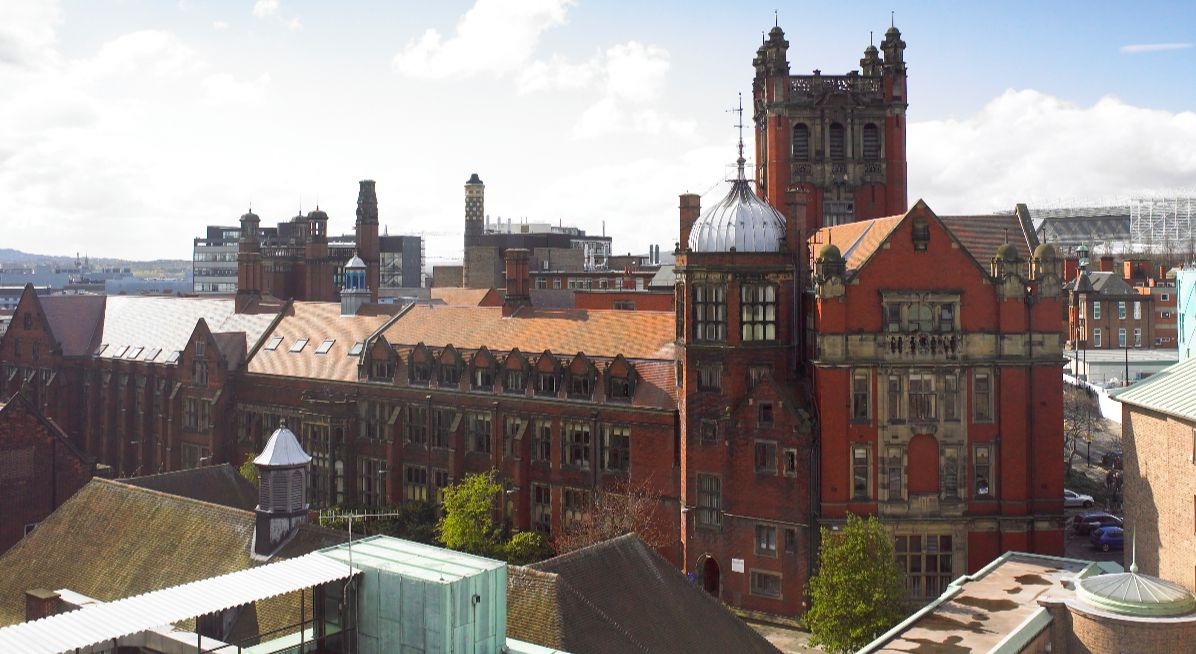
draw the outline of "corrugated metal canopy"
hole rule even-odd
[[[1113,394],[1113,398],[1124,403],[1167,414],[1188,421],[1196,422],[1196,381],[1196,358],[1191,358],[1183,362],[1169,367],[1119,392]]]
[[[0,629],[0,652],[58,653],[110,642],[115,639],[196,617],[347,578],[360,572],[319,552],[300,557],[168,588],[110,602],[86,606],[77,610]]]

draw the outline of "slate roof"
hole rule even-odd
[[[570,356],[581,351],[592,357],[622,355],[629,359],[656,359],[672,361],[674,357],[675,317],[674,312],[523,308],[510,318],[503,318],[501,307],[463,307],[415,305],[382,332],[390,344],[413,346],[421,342],[431,347],[442,347],[451,344],[460,349],[477,349],[484,346],[495,352],[504,352],[517,348],[525,354],[537,354],[547,349],[558,355]]]
[[[108,480],[94,478],[0,558],[0,627],[24,620],[25,591],[42,587],[49,590],[68,589],[101,600],[108,601],[251,567],[250,547],[255,525],[254,513]],[[345,534],[305,523],[275,557],[290,558],[345,541]],[[298,614],[298,597],[287,596],[259,604],[250,615],[256,622],[243,628],[267,630],[284,626]]]
[[[166,362],[171,354],[184,349],[199,319],[204,319],[212,333],[244,332],[248,347],[252,347],[275,319],[276,313],[271,311],[256,313],[235,313],[233,298],[140,297],[108,296],[99,343],[108,345],[99,355],[104,358],[131,358],[145,361]],[[137,348],[143,348],[139,354],[133,355]]]
[[[1164,369],[1124,389],[1113,394],[1113,398],[1123,403],[1166,414],[1196,424],[1196,358],[1190,358],[1182,362]]]
[[[1082,281],[1086,275],[1079,275],[1069,286],[1069,290],[1076,290],[1110,296],[1127,296],[1138,297],[1140,294],[1128,285],[1121,276],[1112,272],[1090,271],[1086,273],[1087,285]]]
[[[281,427],[273,432],[263,450],[254,460],[254,465],[281,467],[301,466],[309,463],[312,457],[305,452],[291,430]]]
[[[293,302],[278,323],[262,340],[262,346],[251,354],[248,369],[249,373],[357,382],[359,357],[348,354],[356,342],[363,342],[390,319],[400,308],[394,305],[366,305],[356,316],[340,316],[340,304],[327,302]],[[289,351],[301,337],[309,341],[299,353]],[[316,354],[325,339],[335,339],[326,354]],[[276,336],[282,340],[274,350],[266,349]]]
[[[941,220],[975,259],[987,270],[990,261],[1000,246],[1008,241],[1015,246],[1022,261],[1027,261],[1039,243],[1037,235],[1029,221],[1016,214],[995,214],[989,215],[939,216]]]
[[[106,296],[72,295],[74,296],[39,296],[38,300],[55,339],[60,343],[64,356],[83,356],[90,355],[98,345],[101,327],[105,312]]]
[[[632,533],[523,568],[515,566],[508,569],[508,637],[579,654],[594,652],[648,652],[658,654],[703,652],[776,653],[774,646],[691,581]]]
[[[670,289],[674,288],[676,280],[675,269],[675,264],[661,264],[657,271],[648,283],[646,288],[653,289]]]
[[[224,463],[219,465],[205,466],[191,469],[130,478],[121,481],[130,485],[219,505],[251,511],[257,506],[258,490],[248,481],[230,464]]]

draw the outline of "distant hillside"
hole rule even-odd
[[[189,269],[193,263],[189,260],[165,260],[161,259],[142,261],[89,256],[88,260],[93,268],[128,267],[135,272],[141,270],[176,270]],[[9,248],[0,248],[0,266],[4,267],[36,265],[50,265],[65,268],[73,266],[76,258],[72,256],[47,255],[29,253]]]

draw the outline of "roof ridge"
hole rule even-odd
[[[253,511],[246,510],[175,494],[144,487],[117,480],[111,480],[97,477],[93,477],[89,484],[97,482],[103,485],[110,485],[125,490],[155,495],[174,501],[197,504],[206,507],[213,507],[222,511],[250,517],[254,515]]]

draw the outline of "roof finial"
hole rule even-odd
[[[743,130],[743,120],[742,93],[738,93],[738,107],[727,110],[738,114],[738,119],[736,125],[739,133],[737,166],[738,170],[738,180],[745,180],[745,175],[744,170],[746,161],[743,155],[744,151]]]
[[[895,28],[895,11],[891,10],[891,28]]]
[[[1136,574],[1138,571],[1138,567],[1136,564],[1136,527],[1132,532],[1131,538],[1132,542],[1131,565],[1129,571]]]
[[[774,11],[774,25],[775,27],[779,27],[779,17],[778,12],[775,8]]]
[[[874,33],[871,29],[869,33],[870,35],[870,47],[874,47]]]

